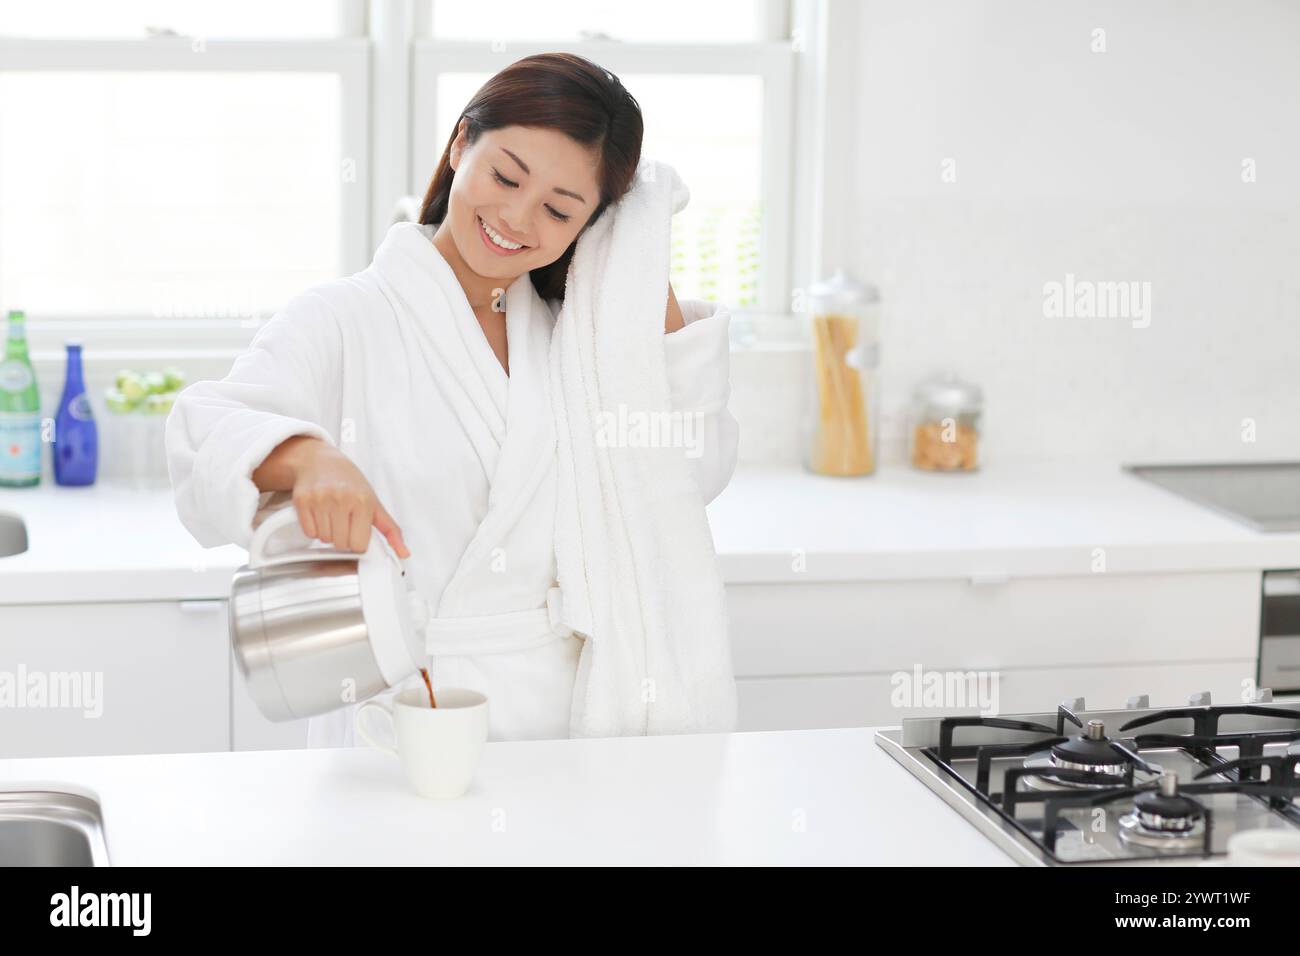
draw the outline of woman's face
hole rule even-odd
[[[556,261],[577,237],[599,204],[596,153],[556,130],[514,126],[483,132],[472,146],[466,144],[466,123],[462,120],[460,133],[451,150],[450,160],[454,173],[445,223],[463,260],[479,276],[497,278],[513,278]]]

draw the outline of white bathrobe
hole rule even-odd
[[[223,381],[194,383],[180,394],[165,427],[168,463],[180,520],[201,545],[248,544],[257,510],[284,504],[287,492],[259,494],[250,474],[280,442],[293,435],[313,435],[341,449],[359,467],[402,530],[411,555],[406,564],[413,586],[434,604],[437,619],[430,626],[430,673],[436,686],[469,687],[489,696],[489,740],[566,738],[582,635],[537,624],[555,586],[556,429],[550,406],[548,351],[559,301],[543,302],[525,273],[505,293],[509,376],[496,358],[452,270],[430,240],[435,227],[402,222],[389,229],[369,268],[320,285],[297,297],[262,327]],[[689,453],[705,502],[723,490],[735,467],[738,427],[728,410],[728,312],[711,302],[682,300],[686,327],[665,336],[666,361],[674,411],[701,413],[700,446]],[[309,746],[354,746],[354,705],[309,721]],[[482,626],[464,631],[447,619],[477,619]],[[419,686],[417,674],[402,687]]]

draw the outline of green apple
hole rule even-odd
[[[128,402],[134,405],[143,399],[148,392],[147,386],[142,376],[135,372],[128,371],[118,375],[117,388]]]
[[[128,400],[121,390],[117,388],[109,388],[105,390],[105,401],[108,408],[111,412],[122,414],[131,412],[136,404]]]
[[[178,391],[184,387],[186,379],[184,371],[173,366],[162,369],[166,384],[166,391]]]
[[[145,411],[150,414],[166,414],[170,412],[176,397],[176,392],[172,391],[148,395],[145,401]]]

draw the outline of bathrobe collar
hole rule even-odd
[[[370,268],[402,320],[413,324],[418,334],[433,345],[430,372],[453,404],[490,478],[488,511],[439,602],[438,616],[458,616],[466,588],[470,589],[531,500],[555,459],[556,434],[550,404],[548,351],[555,318],[525,272],[506,289],[506,317],[510,376],[506,376],[492,350],[453,270],[430,240],[435,227],[406,222],[390,226]]]

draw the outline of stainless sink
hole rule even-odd
[[[109,865],[101,812],[98,802],[80,794],[50,790],[0,791],[0,866],[45,866],[76,867]]]
[[[28,549],[28,541],[25,523],[20,516],[7,513],[0,513],[0,558],[22,553]]]

